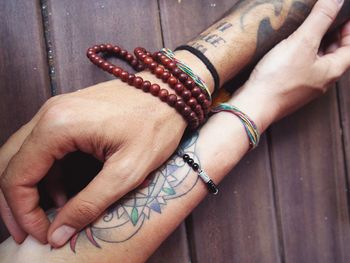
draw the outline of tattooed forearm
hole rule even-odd
[[[227,81],[235,76],[236,85],[230,85],[234,88],[239,87],[247,77],[257,61],[276,44],[289,35],[302,23],[309,13],[316,0],[241,0],[236,4],[225,14],[224,18],[215,23],[208,29],[188,43],[206,55],[209,60],[216,66],[226,63],[227,67],[219,67],[219,73],[222,83]],[[338,25],[349,18],[350,8],[350,0],[346,0],[336,23]]]
[[[70,241],[70,247],[73,252],[76,252],[77,242],[88,242],[92,245],[98,248],[103,247],[103,242],[114,243],[126,242],[140,231],[147,220],[151,219],[153,213],[157,213],[161,214],[167,203],[173,199],[179,198],[189,192],[196,184],[198,177],[191,173],[191,168],[185,164],[182,158],[174,154],[164,165],[154,172],[135,190],[131,192],[111,207],[108,210],[102,217],[93,224],[74,236]],[[181,150],[191,155],[198,162],[196,147],[198,136],[198,132],[183,140],[180,146]]]

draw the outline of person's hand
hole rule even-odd
[[[332,39],[323,39],[330,26],[335,19],[341,7],[341,3],[336,0],[319,0],[315,5],[311,13],[300,27],[288,38],[281,42],[268,53],[258,64],[245,84],[237,93],[232,102],[248,114],[251,112],[252,118],[256,120],[260,129],[265,130],[268,125],[294,111],[316,97],[326,92],[328,88],[348,70],[350,66],[350,20],[345,24],[336,32],[331,35]]]
[[[93,221],[114,202],[140,184],[150,172],[162,164],[173,152],[177,146],[186,127],[186,123],[175,110],[158,99],[118,80],[113,80],[73,93],[57,96],[49,99],[31,121],[25,125],[8,140],[0,150],[0,182],[1,186],[0,197],[0,213],[12,236],[20,244],[28,233],[43,243],[48,241],[55,247],[63,245],[74,233]],[[89,185],[64,205],[51,225],[39,204],[37,185],[47,173],[55,161],[61,158],[68,153],[78,150],[83,151],[92,155],[104,162],[103,170],[91,181]]]

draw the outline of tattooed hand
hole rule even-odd
[[[316,4],[311,13],[302,25],[287,39],[283,41],[270,51],[259,63],[254,70],[246,84],[237,93],[235,104],[249,112],[249,108],[255,103],[252,98],[257,98],[264,108],[265,118],[270,119],[261,123],[268,123],[277,120],[294,111],[317,96],[324,93],[337,79],[349,69],[350,65],[350,20],[336,33],[334,34],[335,38],[328,42],[320,43],[335,18],[341,7],[341,3],[336,0],[320,0]]]

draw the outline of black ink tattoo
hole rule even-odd
[[[174,154],[165,164],[147,178],[142,185],[124,197],[114,205],[98,220],[93,224],[74,236],[70,241],[70,247],[73,252],[76,252],[76,247],[78,240],[88,240],[94,247],[101,248],[102,242],[115,243],[125,242],[131,238],[139,232],[144,224],[151,216],[155,212],[161,214],[169,201],[180,197],[191,191],[198,181],[198,176],[191,172],[191,168],[183,161],[182,157]],[[196,150],[196,145],[199,133],[195,133],[186,139],[180,144],[181,150],[194,156],[194,159],[198,162]]]

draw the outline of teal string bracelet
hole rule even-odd
[[[207,97],[210,101],[212,100],[210,91],[204,81],[197,75],[193,72],[191,68],[181,61],[176,58],[174,52],[167,48],[163,48],[160,52],[170,59],[174,61],[179,69],[189,76],[206,95]]]
[[[250,149],[252,149],[256,148],[259,142],[260,138],[260,134],[255,123],[244,113],[241,111],[236,107],[230,104],[226,103],[222,103],[215,107],[211,110],[211,113],[227,112],[231,113],[235,115],[239,118],[243,125],[248,136],[249,140]]]

